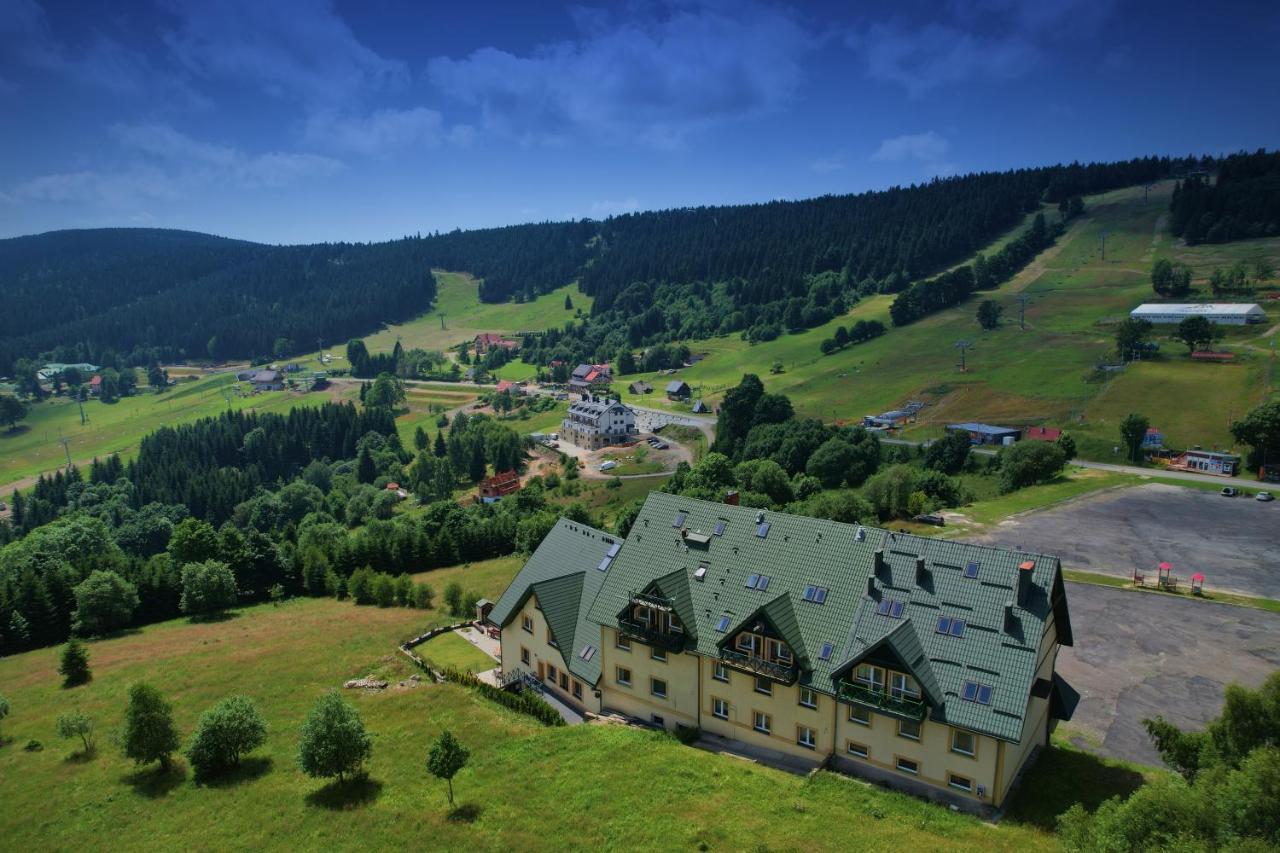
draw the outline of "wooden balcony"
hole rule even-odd
[[[720,650],[721,660],[726,664],[753,674],[767,677],[786,684],[792,684],[798,676],[798,667],[794,664],[784,664],[740,652],[734,649],[726,647]]]
[[[857,682],[841,681],[839,688],[838,698],[843,701],[871,708],[879,712],[909,720],[922,720],[928,708],[922,700],[896,697],[886,691],[873,689],[867,685]]]

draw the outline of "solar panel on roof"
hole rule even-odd
[[[771,524],[770,522],[762,522],[758,527],[757,534],[759,538],[763,538],[767,537]]]
[[[714,531],[714,535],[719,536],[723,535],[727,526],[727,522],[722,520],[716,522]]]
[[[616,556],[619,551],[621,547],[621,543],[615,543],[610,546],[607,552],[606,557],[612,558]]]
[[[979,571],[979,563],[975,561],[969,561],[964,570],[964,576],[968,578],[977,578]]]
[[[678,512],[673,523],[673,527],[678,528],[682,528],[688,515],[684,512]]]
[[[951,624],[950,629],[950,635],[954,637],[962,637],[966,626],[965,620],[961,619],[954,619]]]
[[[721,632],[726,631],[729,626],[730,618],[726,615],[720,618],[717,624],[716,631]]]
[[[745,586],[748,588],[755,588],[760,576],[757,574],[751,574],[747,580]]]
[[[828,660],[833,652],[833,645],[830,643],[823,643],[818,656],[822,660]]]
[[[770,581],[770,577],[761,575],[758,580],[755,587],[758,591],[763,591],[767,590]]]

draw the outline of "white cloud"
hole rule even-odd
[[[936,162],[946,157],[950,149],[949,141],[934,131],[930,130],[923,133],[903,135],[883,140],[877,150],[870,156],[874,161],[898,162],[909,159],[925,162]]]
[[[485,127],[528,141],[556,144],[583,133],[611,142],[634,142],[659,147],[679,147],[688,135],[718,124],[773,113],[792,99],[802,82],[801,60],[820,42],[788,11],[752,2],[734,4],[667,1],[637,8],[643,11],[623,19],[604,9],[576,9],[573,16],[580,33],[578,39],[545,44],[522,56],[486,46],[461,59],[438,57],[428,63],[428,79],[451,98],[476,107]]]
[[[447,128],[441,114],[437,111],[422,107],[403,110],[386,109],[375,111],[367,115],[342,115],[332,111],[324,111],[313,114],[307,121],[304,138],[313,145],[368,155],[381,155],[397,150],[414,147],[432,148],[445,144],[464,146],[471,144],[474,130],[465,124]]]
[[[251,155],[233,147],[200,141],[159,122],[139,124],[118,124],[109,128],[109,136],[117,142],[124,159],[118,164],[37,176],[21,183],[4,194],[9,203],[34,202],[95,204],[115,209],[130,209],[151,200],[185,200],[212,187],[231,186],[246,189],[277,188],[305,180],[330,176],[345,168],[339,160],[307,152],[269,152]]]
[[[810,170],[818,174],[829,174],[838,171],[843,170],[846,166],[843,156],[833,156],[817,158],[810,163]]]
[[[204,0],[167,0],[168,9],[179,19],[178,26],[163,38],[179,61],[195,75],[251,82],[273,97],[301,99],[306,105],[330,105],[354,101],[367,92],[405,85],[410,77],[403,61],[385,58],[360,42],[328,0],[223,0],[215,3]]]

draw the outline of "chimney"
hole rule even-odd
[[[929,574],[926,568],[926,559],[922,556],[918,556],[916,560],[916,585],[920,587],[924,587]]]
[[[875,577],[880,577],[885,571],[887,567],[885,560],[883,546],[874,552],[873,572]]]
[[[724,498],[724,504],[732,506],[738,506],[740,503],[740,499],[739,492],[735,490],[726,491]]]
[[[1014,601],[1008,601],[1004,606],[1004,611],[1003,628],[1005,633],[1012,634],[1014,630],[1015,625],[1013,613]]]
[[[1032,576],[1035,566],[1035,562],[1031,560],[1025,560],[1019,564],[1018,569],[1017,586],[1017,601],[1020,606],[1025,606],[1032,586]]]
[[[867,595],[874,598],[876,589],[875,586],[875,576],[868,576],[867,583]]]

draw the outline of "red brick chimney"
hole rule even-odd
[[[724,503],[733,506],[739,506],[740,502],[739,492],[735,490],[725,492]]]

